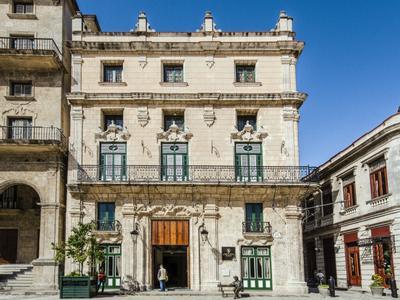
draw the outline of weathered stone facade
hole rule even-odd
[[[399,218],[400,191],[397,183],[399,165],[400,117],[398,113],[389,118],[372,130],[362,136],[349,146],[334,156],[320,167],[320,173],[323,196],[319,193],[315,193],[314,197],[309,199],[306,204],[306,215],[304,225],[305,265],[306,277],[311,278],[314,270],[320,270],[329,276],[334,276],[337,280],[338,287],[369,290],[372,274],[379,273],[385,277],[387,284],[391,273],[397,278],[397,268],[400,263],[400,258],[398,249],[399,239]],[[348,186],[353,186],[354,192],[349,191]],[[352,266],[353,256],[356,263]]]
[[[105,245],[121,246],[121,253],[117,258],[112,254],[109,262],[114,270],[108,279],[113,287],[130,278],[143,289],[155,288],[158,282],[154,272],[160,257],[173,260],[173,251],[183,251],[187,257],[185,287],[195,290],[216,290],[218,282],[227,283],[232,281],[232,276],[254,273],[256,253],[262,253],[257,261],[259,268],[259,280],[249,279],[244,287],[296,293],[305,293],[302,252],[301,200],[316,189],[315,174],[311,169],[299,167],[298,133],[299,109],[307,95],[296,90],[295,66],[304,44],[294,38],[292,19],[282,12],[275,29],[269,32],[223,32],[216,29],[212,15],[207,13],[200,31],[187,33],[164,33],[151,30],[145,14],[140,14],[135,32],[108,33],[100,31],[91,20],[78,16],[73,21],[73,41],[69,44],[72,55],[72,80],[71,93],[67,95],[71,108],[71,142],[75,151],[70,153],[66,221],[66,236],[78,222],[98,222],[98,239]],[[259,149],[255,170],[263,170],[253,178],[239,176],[237,148],[240,143]],[[178,231],[178,235],[185,235],[189,241],[183,246],[169,242],[167,223],[172,220],[187,222],[189,232]],[[173,177],[165,165],[172,156],[167,156],[164,151],[176,151],[181,144],[185,150],[182,166],[173,165]],[[253,66],[255,79],[244,82],[236,79],[237,66]],[[165,65],[178,67],[180,80],[172,82],[165,79]],[[245,210],[253,204],[261,209],[257,221],[251,221],[251,214]],[[238,121],[241,116],[252,116],[257,124],[248,123],[239,129]],[[224,260],[223,247],[231,247],[236,252],[233,260]],[[165,222],[161,241],[157,241],[155,221]],[[184,123],[165,126],[168,116],[179,117]],[[104,207],[111,207],[111,219],[102,219]],[[104,66],[118,66],[108,74]],[[251,229],[252,223],[270,227]],[[122,152],[115,157],[106,153],[117,150]],[[67,262],[66,273],[75,267]],[[253,263],[249,268],[244,266],[249,261]],[[247,250],[249,257],[241,257]],[[205,242],[202,232],[207,231]]]
[[[51,243],[59,243],[64,237],[65,193],[68,142],[66,136],[69,130],[69,108],[64,94],[70,90],[70,56],[65,46],[65,41],[72,39],[72,16],[78,11],[75,1],[64,0],[58,1],[47,0],[21,1],[1,0],[0,7],[0,106],[0,239],[8,238],[9,248],[15,253],[5,253],[1,246],[1,263],[33,264],[33,286],[24,286],[28,289],[56,289],[58,282],[58,266],[54,259]]]

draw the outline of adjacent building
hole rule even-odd
[[[65,94],[70,90],[70,60],[69,51],[65,46],[65,41],[72,39],[72,16],[76,14],[77,4],[72,0],[0,0],[0,200],[0,274],[18,276],[6,283],[9,288],[54,289],[58,281],[58,267],[54,260],[54,255],[51,244],[61,242],[64,237],[64,227],[68,141],[66,137],[69,131],[69,109]]]
[[[123,280],[133,280],[144,290],[158,287],[156,272],[162,262],[169,272],[169,286],[189,288],[193,290],[216,290],[218,282],[229,283],[236,274],[243,278],[245,288],[298,293],[304,293],[301,201],[317,190],[317,170],[299,165],[298,123],[299,110],[307,95],[296,90],[296,64],[305,44],[295,39],[291,18],[281,11],[276,27],[266,32],[225,32],[217,29],[212,15],[208,11],[198,32],[158,32],[151,28],[145,13],[140,13],[135,28],[128,32],[102,32],[94,16],[75,15],[72,24],[72,40],[68,45],[71,55],[71,92],[66,95],[70,106],[70,136],[71,150],[69,156],[66,215],[66,235],[80,222],[96,222],[97,234],[107,256],[103,266],[106,270],[107,288],[118,288]],[[65,272],[73,271],[75,266],[68,261]]]
[[[386,287],[388,287],[390,278],[398,278],[398,268],[400,264],[399,246],[400,218],[400,188],[398,184],[400,163],[400,114],[398,113],[389,117],[375,128],[365,134],[320,166],[320,179],[321,189],[304,202],[305,211],[304,234],[305,266],[306,279],[312,277],[315,270],[320,270],[328,276],[336,277],[338,287],[367,290],[371,282],[371,276],[376,273],[384,277]]]

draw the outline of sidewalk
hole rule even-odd
[[[194,300],[212,300],[233,299],[233,297],[222,298],[221,294],[211,294],[187,291],[174,292],[174,291],[163,293],[156,291],[140,293],[133,296],[122,296],[109,294],[101,295],[91,299],[102,299],[147,300],[187,300],[185,299]],[[311,294],[296,296],[275,295],[265,292],[267,293],[259,293],[251,295],[251,292],[249,298],[242,298],[245,299],[253,299],[258,300],[265,299],[272,300],[276,299],[283,300],[288,300],[292,299],[297,300],[333,299],[329,297],[325,298],[318,294]],[[359,299],[365,300],[394,299],[389,296],[375,297],[368,293],[363,293],[352,291],[337,291],[336,296],[336,300],[350,300]],[[17,300],[21,299],[36,300],[54,300],[59,299],[59,296],[36,296],[8,295],[0,295],[0,300]]]

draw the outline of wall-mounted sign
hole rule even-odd
[[[222,247],[222,260],[233,260],[235,257],[235,247]]]

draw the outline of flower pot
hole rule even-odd
[[[72,277],[70,276],[62,276],[60,284],[60,298],[91,298],[97,294],[97,281],[95,277],[83,276]]]
[[[378,287],[380,286],[372,287],[372,286],[370,287],[372,295],[377,296],[381,296],[383,295],[384,287]]]
[[[322,287],[318,287],[320,295],[324,297],[328,297],[329,293],[329,289],[327,288]]]

